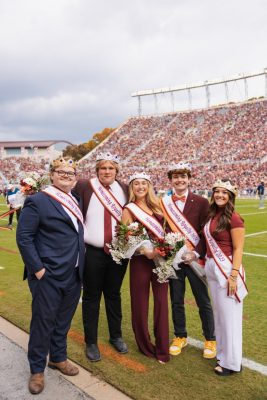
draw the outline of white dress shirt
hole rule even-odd
[[[100,201],[97,197],[93,191],[89,204],[85,220],[84,233],[84,237],[85,243],[100,248],[104,248],[104,207]],[[110,190],[121,206],[124,206],[127,200],[123,190],[117,181],[114,181],[110,186]],[[114,238],[115,232],[115,228],[117,223],[116,219],[112,217],[112,235]]]
[[[188,190],[186,190],[186,192],[182,195],[181,196],[185,196],[186,197],[185,202],[179,200],[178,199],[175,203],[180,211],[183,212],[185,205],[185,204],[187,200],[188,194]],[[172,190],[173,194],[177,194],[175,195],[179,196],[181,195],[179,195],[176,193],[174,187]]]

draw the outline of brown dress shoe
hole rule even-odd
[[[67,360],[64,360],[66,361],[56,363],[51,361],[48,362],[48,367],[52,368],[53,369],[57,369],[62,373],[65,375],[72,376],[76,375],[79,373],[79,369],[73,365]]]
[[[29,381],[29,389],[30,393],[34,394],[38,394],[42,392],[44,388],[44,373],[34,373],[36,374],[32,374]]]

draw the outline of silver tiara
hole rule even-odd
[[[113,154],[109,152],[105,153],[103,153],[102,152],[98,154],[96,160],[97,162],[102,160],[116,162],[114,163],[119,163],[120,161],[119,157],[117,155],[113,155]]]
[[[149,175],[144,172],[134,172],[134,174],[129,177],[129,182],[130,184],[133,180],[138,179],[144,179],[150,182],[150,184],[151,182],[152,184],[151,179],[150,175]]]
[[[191,163],[187,162],[180,162],[176,164],[174,164],[169,166],[169,172],[173,171],[182,170],[186,171],[191,172],[192,168],[192,167]]]

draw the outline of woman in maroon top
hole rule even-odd
[[[130,262],[130,288],[132,319],[132,325],[136,341],[140,351],[147,356],[152,358],[156,358],[159,363],[163,364],[170,360],[169,351],[169,336],[168,313],[168,283],[158,283],[157,276],[152,270],[156,267],[152,259],[155,255],[152,250],[143,249],[142,255],[134,255]],[[163,226],[163,217],[157,197],[155,196],[150,177],[144,173],[136,173],[130,178],[129,187],[129,202],[133,203],[146,213],[154,217]],[[148,328],[148,314],[149,306],[150,286],[152,286],[154,305],[154,326],[155,344],[152,343]],[[122,222],[128,224],[138,220],[137,216],[132,213],[128,208],[124,208],[122,216]],[[154,234],[147,228],[149,236]]]
[[[245,279],[244,270],[242,266],[242,258],[245,232],[243,219],[234,210],[235,198],[237,194],[237,189],[227,180],[218,180],[213,186],[213,191],[206,225],[204,229],[207,247],[207,257],[205,268],[213,305],[217,346],[217,365],[215,368],[215,373],[222,376],[226,376],[241,371],[242,349],[242,325],[243,299],[247,293],[247,291],[244,281]]]

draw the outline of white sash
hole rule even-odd
[[[161,199],[162,200],[162,204],[166,213],[173,223],[178,229],[195,248],[200,239],[198,234],[194,228],[185,217],[173,201],[172,196],[166,196]]]
[[[220,248],[217,243],[212,236],[210,232],[210,226],[211,220],[204,226],[204,232],[207,243],[209,248],[211,252],[219,273],[216,274],[220,285],[223,289],[225,287],[229,276],[232,270],[232,263],[229,257],[225,255],[223,251]],[[237,283],[237,290],[235,294],[229,297],[236,298],[239,303],[245,298],[248,292],[245,282],[245,271],[242,265],[241,265],[238,272]]]
[[[74,199],[68,194],[62,191],[54,186],[50,186],[45,189],[41,191],[48,195],[57,201],[65,207],[83,224],[83,216],[81,211],[78,205]]]
[[[109,212],[116,220],[118,222],[122,221],[121,220],[123,208],[113,194],[102,185],[98,178],[92,178],[90,181],[91,186],[95,194],[101,203]]]
[[[125,206],[125,208],[129,209],[136,218],[148,229],[159,239],[164,239],[165,234],[163,229],[161,225],[157,220],[156,218],[150,215],[134,203],[130,203]]]

